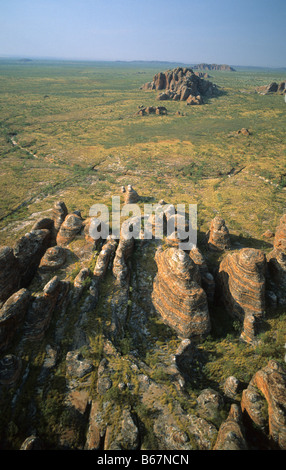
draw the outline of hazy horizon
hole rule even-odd
[[[192,0],[180,0],[175,4],[169,0],[158,0],[154,3],[150,0],[138,3],[133,0],[110,0],[103,2],[96,0],[1,0],[0,58],[24,58],[54,60],[129,62],[135,61],[184,63],[189,64],[206,63],[227,64],[233,66],[282,68],[286,66],[284,41],[286,17],[286,2],[282,0],[271,1],[271,9],[267,0],[240,0],[233,2],[226,0],[203,0],[199,2]]]

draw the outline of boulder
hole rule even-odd
[[[165,250],[159,248],[155,255],[158,271],[153,283],[152,301],[156,311],[160,314],[164,322],[174,329],[180,338],[199,337],[206,334],[210,331],[210,322],[207,298],[206,294],[200,285],[201,279],[199,269],[187,254],[183,250],[172,247]]]
[[[218,282],[220,289],[220,294],[226,309],[229,314],[243,322],[243,326],[242,339],[247,342],[253,342],[258,332],[260,321],[264,318],[265,304],[265,283],[266,261],[264,253],[260,250],[248,248],[244,248],[236,252],[225,256],[220,264],[218,276]]]
[[[199,248],[195,246],[190,250],[189,255],[194,262],[199,268],[200,273],[201,277],[201,284],[207,295],[209,303],[210,304],[214,301],[215,287],[215,281],[213,275],[209,272],[207,264],[205,259],[202,253]]]

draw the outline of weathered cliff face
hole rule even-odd
[[[200,286],[201,279],[198,267],[185,252],[176,248],[172,247],[164,251],[158,248],[155,256],[155,260],[158,268],[158,272],[154,280],[152,296],[153,303],[156,310],[161,316],[164,321],[176,331],[179,337],[185,338],[207,334],[210,330],[210,321],[206,294]]]
[[[144,90],[165,90],[164,93],[159,94],[158,99],[161,100],[170,100],[168,99],[186,101],[186,103],[191,105],[196,104],[202,104],[204,96],[215,96],[218,92],[218,88],[211,82],[201,78],[190,68],[177,67],[175,69],[157,73],[154,77],[152,82],[147,83],[141,87]]]
[[[259,323],[263,318],[265,309],[265,280],[266,258],[262,251],[254,249],[245,248],[232,254],[228,254],[220,263],[218,278],[222,299],[227,310],[231,316],[236,317],[243,322],[243,328],[242,339],[248,342],[252,342],[256,336]]]
[[[280,364],[272,360],[266,366],[255,374],[248,386],[243,392],[241,406],[244,413],[246,413],[256,426],[262,430],[267,432],[267,428],[271,437],[278,447],[282,450],[286,450],[286,396],[285,392],[286,386],[286,371]],[[265,413],[265,399],[267,404],[268,413]]]

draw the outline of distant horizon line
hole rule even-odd
[[[106,59],[74,58],[46,56],[12,55],[0,54],[0,60],[5,59],[19,60],[26,61],[35,61],[39,60],[46,61],[86,62],[97,62],[120,63],[157,63],[174,64],[188,66],[196,65],[200,64],[217,65],[227,65],[231,67],[242,67],[261,68],[282,69],[286,69],[286,65],[282,66],[274,65],[250,65],[232,64],[225,62],[213,62],[207,61],[189,62],[177,61],[173,60],[147,59]]]

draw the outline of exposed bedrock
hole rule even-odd
[[[207,264],[205,259],[202,253],[199,248],[195,246],[190,250],[189,255],[194,262],[199,268],[201,276],[201,284],[207,295],[209,303],[210,305],[213,302],[215,293],[215,281],[213,275],[209,272]]]
[[[244,248],[239,251],[225,256],[220,264],[218,276],[219,290],[224,304],[229,314],[243,322],[243,326],[242,339],[248,342],[254,341],[259,329],[259,324],[262,320],[264,316],[265,306],[265,285],[266,259],[264,253],[260,250],[249,248]]]
[[[247,388],[243,391],[241,404],[242,410],[249,417],[256,427],[269,434],[276,445],[282,450],[286,450],[286,396],[285,392],[286,386],[286,369],[280,364],[272,359],[267,365],[256,373],[253,377]],[[268,410],[265,414],[265,404]]]
[[[167,324],[177,332],[178,336],[182,338],[197,337],[207,334],[210,330],[210,322],[207,297],[200,284],[201,278],[199,268],[183,250],[172,247],[165,250],[159,248],[155,255],[158,271],[153,284],[152,301],[156,310]]]
[[[116,240],[109,238],[103,246],[99,253],[93,273],[95,278],[99,280],[103,278],[106,272],[110,262],[113,261],[113,258],[118,244]]]
[[[206,235],[208,248],[213,251],[222,251],[226,250],[230,248],[230,238],[229,231],[227,227],[223,218],[217,215],[211,222],[209,230]]]

